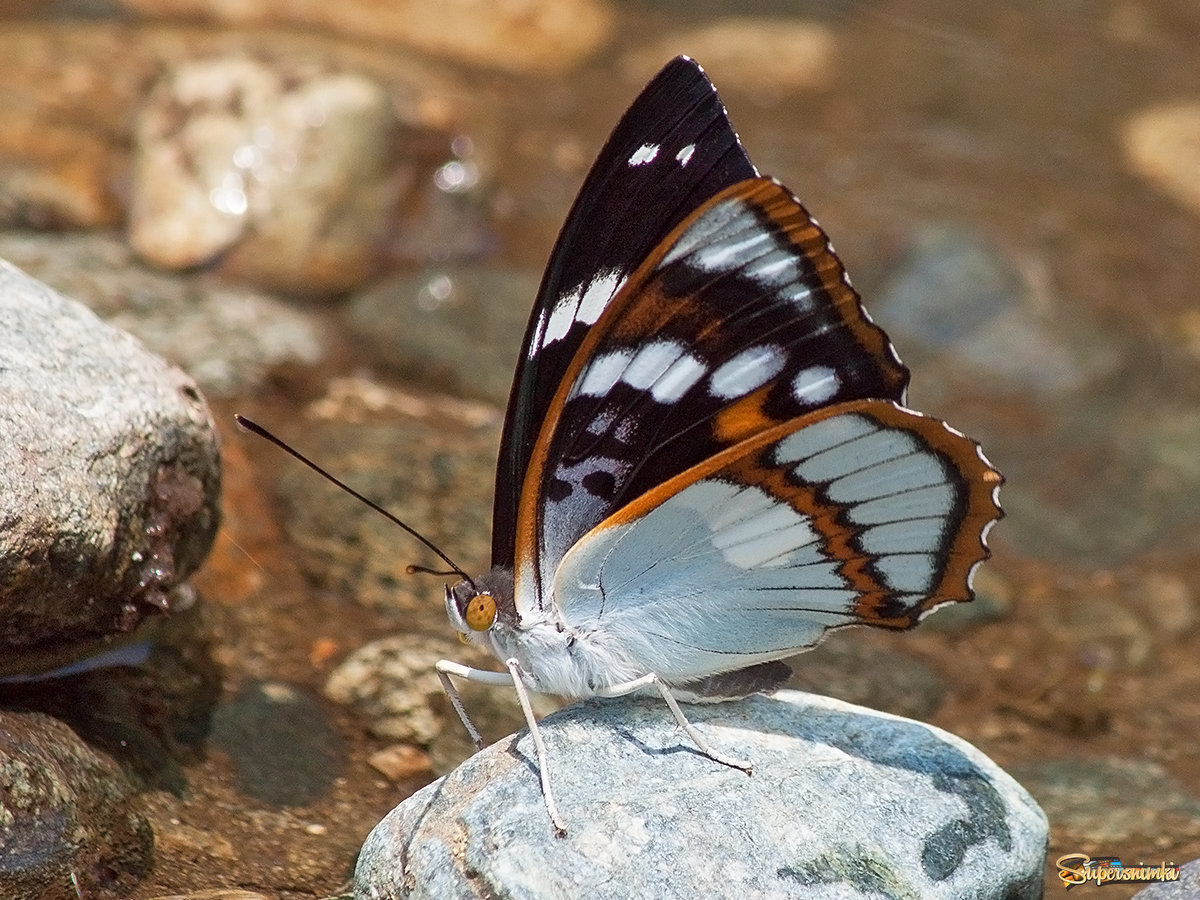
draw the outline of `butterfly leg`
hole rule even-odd
[[[449,677],[453,675],[469,680],[494,685],[512,685],[515,690],[534,744],[543,796],[547,811],[558,837],[563,837],[568,832],[556,805],[550,783],[546,748],[532,708],[527,689],[521,677],[519,664],[515,657],[504,661],[509,673],[499,673],[476,669],[447,660],[438,660],[435,667],[447,695],[478,749],[482,749],[484,745],[482,737],[468,717],[460,695],[454,687]]]
[[[450,678],[451,674],[464,679],[499,685],[508,684],[510,676],[503,674],[474,669],[449,660],[439,660],[435,665],[435,669],[441,682],[444,691],[472,740],[477,750],[481,750],[486,746],[482,736],[470,718],[460,695]],[[484,676],[494,676],[489,678]]]
[[[615,697],[624,696],[652,685],[656,688],[672,713],[676,721],[700,751],[715,761],[751,774],[752,768],[751,764],[725,755],[716,750],[707,742],[687,719],[669,688],[657,674],[650,673],[637,679],[600,690],[595,693],[601,697]]]

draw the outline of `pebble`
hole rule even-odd
[[[878,288],[872,291],[872,315],[888,331],[906,360],[920,362],[920,384],[926,391],[940,382],[960,388],[982,383],[1030,393],[1044,400],[1078,393],[1113,372],[1122,359],[1119,342],[1101,333],[1077,307],[1069,310],[1064,302],[1043,296],[1011,260],[981,238],[950,224],[929,224],[915,229],[906,250],[892,263]],[[936,363],[951,367],[938,373]]]
[[[306,806],[328,792],[346,766],[344,740],[317,700],[301,688],[282,682],[255,682],[246,685],[231,699],[218,705],[213,717],[212,744],[229,756],[233,764],[239,790],[255,799],[277,806]]]
[[[1154,633],[1169,641],[1186,635],[1195,625],[1198,617],[1197,601],[1187,583],[1180,576],[1164,572],[1151,572],[1146,575],[1129,591],[1130,599],[1149,619]]]
[[[93,752],[68,726],[41,714],[0,711],[0,845],[3,849],[0,871],[0,896],[7,898],[31,898],[105,895],[124,896],[152,867],[154,838],[149,823],[138,810],[135,787],[114,762]]]
[[[369,719],[371,733],[393,740],[428,745],[442,729],[443,719],[440,710],[443,691],[433,665],[454,648],[448,644],[444,649],[431,645],[428,639],[412,635],[402,635],[375,641],[355,651],[335,669],[326,681],[324,692],[332,700],[354,706]]]
[[[144,16],[169,19],[201,18],[234,26],[280,26],[336,34],[372,41],[407,45],[422,52],[447,57],[458,62],[518,72],[559,72],[577,65],[606,44],[614,25],[614,11],[605,0],[374,0],[344,0],[336,5],[288,3],[284,0],[254,0],[233,4],[219,0],[119,0],[122,6]]]
[[[432,775],[433,771],[428,755],[412,745],[404,744],[393,744],[371,754],[367,763],[394,783],[419,776]]]
[[[452,640],[448,622],[444,638],[406,634],[377,640],[352,653],[326,680],[325,695],[334,701],[351,705],[368,721],[372,735],[428,749],[428,754],[411,748],[403,752],[406,758],[399,758],[393,750],[379,760],[388,771],[447,771],[475,752],[467,734],[450,705],[434,667],[438,659],[447,658],[481,668],[496,669],[495,661]],[[455,681],[471,719],[483,734],[495,736],[510,733],[524,726],[524,720],[511,690]],[[538,694],[531,699],[538,715],[551,712],[560,704],[553,698]]]
[[[382,364],[413,382],[433,389],[488,400],[502,407],[506,404],[522,339],[540,277],[529,271],[460,266],[426,271],[418,275],[393,277],[377,283],[350,301],[345,322],[364,350],[371,351]]]
[[[1184,207],[1200,216],[1200,102],[1186,101],[1144,109],[1124,121],[1120,127],[1120,135],[1127,164],[1136,173]]]
[[[626,69],[647,80],[668,60],[681,53],[699,60],[722,91],[740,91],[761,95],[783,94],[806,90],[819,90],[829,86],[835,77],[837,57],[837,40],[833,30],[820,22],[781,18],[757,18],[748,16],[723,18],[703,27],[671,34],[651,44],[626,54],[622,61]]]
[[[214,263],[231,276],[303,295],[334,293],[354,287],[370,275],[377,265],[395,208],[414,173],[396,154],[401,132],[387,91],[371,79],[310,64],[276,62],[239,55],[178,63],[159,83],[136,119],[129,230],[130,244],[147,261],[166,269],[184,269]]]

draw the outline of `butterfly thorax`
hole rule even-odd
[[[489,653],[499,660],[517,659],[528,687],[536,691],[574,698],[589,697],[604,689],[647,674],[646,670],[610,645],[603,632],[586,632],[569,626],[558,616],[554,606],[519,612],[515,598],[513,571],[506,567],[495,567],[483,576],[461,581],[446,591],[447,615],[464,641]]]

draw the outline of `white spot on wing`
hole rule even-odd
[[[694,254],[693,262],[701,270],[709,272],[726,270],[739,267],[760,254],[751,251],[763,243],[772,240],[772,234],[765,230],[760,230],[739,240],[710,247],[700,247]]]
[[[758,283],[766,287],[783,287],[795,281],[798,276],[798,262],[795,257],[782,251],[776,251],[754,265],[746,268],[743,274]]]
[[[905,553],[922,553],[927,554],[937,552],[944,540],[947,523],[942,517],[933,516],[924,518],[878,524],[862,530],[858,536],[858,542],[863,551],[873,556],[879,557],[890,554]]]
[[[679,342],[660,340],[645,344],[636,351],[618,350],[600,355],[587,366],[575,394],[601,397],[608,393],[619,381],[639,390],[648,390],[657,402],[668,403],[676,401],[702,377],[708,369],[703,361],[691,354]]]
[[[695,144],[688,144],[681,149],[675,158],[679,163],[681,167],[687,165],[695,152]]]
[[[679,237],[660,265],[668,265],[690,254],[698,248],[711,244],[719,240],[721,232],[727,230],[732,234],[754,224],[752,217],[741,202],[733,200],[726,200],[710,208],[686,230]]]
[[[660,148],[659,144],[643,144],[632,154],[628,160],[628,165],[632,167],[646,164],[652,162],[658,155]]]
[[[881,575],[889,588],[902,593],[923,594],[931,588],[936,575],[933,557],[922,555],[897,555],[875,560],[874,566]]]
[[[731,399],[742,396],[760,387],[776,375],[783,368],[785,360],[778,346],[760,345],[743,350],[717,368],[709,379],[709,390],[714,396],[724,399]]]
[[[832,368],[822,365],[814,365],[800,371],[794,378],[792,384],[793,394],[797,401],[806,406],[826,402],[835,396],[839,387],[839,379],[837,374]]]
[[[680,344],[670,341],[654,341],[641,347],[634,356],[621,380],[635,388],[645,390],[653,385],[685,351]]]
[[[858,437],[868,434],[875,430],[875,423],[866,417],[850,414],[843,414],[819,421],[800,429],[787,437],[778,444],[773,454],[776,462],[782,465],[807,459],[829,448],[839,446]]]
[[[579,302],[576,320],[588,325],[594,324],[625,281],[621,272],[615,269],[599,271],[590,283]]]
[[[893,483],[892,490],[927,485],[942,479],[941,470],[934,457],[928,455],[909,432],[896,429],[879,429],[809,457],[797,466],[797,473],[807,481],[843,485],[854,484],[848,480],[855,477],[868,478],[868,484],[877,485],[879,480],[892,472],[883,468],[900,462],[906,466],[915,465],[926,470],[926,475],[905,483]],[[847,493],[834,499],[850,501],[880,496],[879,493],[867,493],[866,487],[861,494]],[[906,468],[904,473],[916,476]]]
[[[539,340],[531,343],[531,349],[539,348],[563,339],[568,333],[572,325],[577,322],[588,325],[594,324],[623,283],[623,276],[616,268],[599,272],[589,281],[560,296],[547,318],[543,315],[543,322],[539,322],[538,335]]]
[[[783,299],[797,307],[798,311],[809,311],[813,306],[811,299],[813,291],[811,287],[800,282],[796,282],[789,291],[780,295]]]
[[[616,350],[602,355],[596,358],[589,364],[577,390],[578,394],[590,396],[605,396],[621,378],[633,357],[628,351]]]
[[[690,354],[684,354],[672,364],[651,388],[654,399],[661,403],[672,403],[677,401],[702,378],[708,368],[703,362]]]
[[[580,297],[579,288],[575,292],[565,295],[559,299],[550,313],[543,333],[544,341],[543,346],[553,343],[565,337],[576,318]]]
[[[849,511],[848,518],[854,524],[869,525],[901,521],[914,518],[947,517],[953,511],[956,497],[952,486],[946,482],[912,490],[907,490],[898,495],[881,497],[854,505]]]

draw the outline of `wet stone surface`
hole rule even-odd
[[[244,685],[238,693],[217,708],[210,737],[213,748],[229,757],[240,792],[272,806],[305,806],[331,789],[338,778],[343,775],[346,762],[343,740],[319,702],[303,690],[281,682],[259,682]]]
[[[0,518],[6,524],[0,538],[0,606],[4,610],[0,644],[8,649],[5,675],[22,673],[14,654],[34,648],[54,654],[65,645],[121,636],[149,616],[167,612],[178,595],[172,592],[204,560],[218,526],[220,472],[216,439],[209,412],[192,379],[153,354],[127,333],[104,323],[82,305],[55,292],[9,264],[0,262],[0,316],[4,331],[4,364],[0,372],[0,430],[5,436],[0,448]]]

